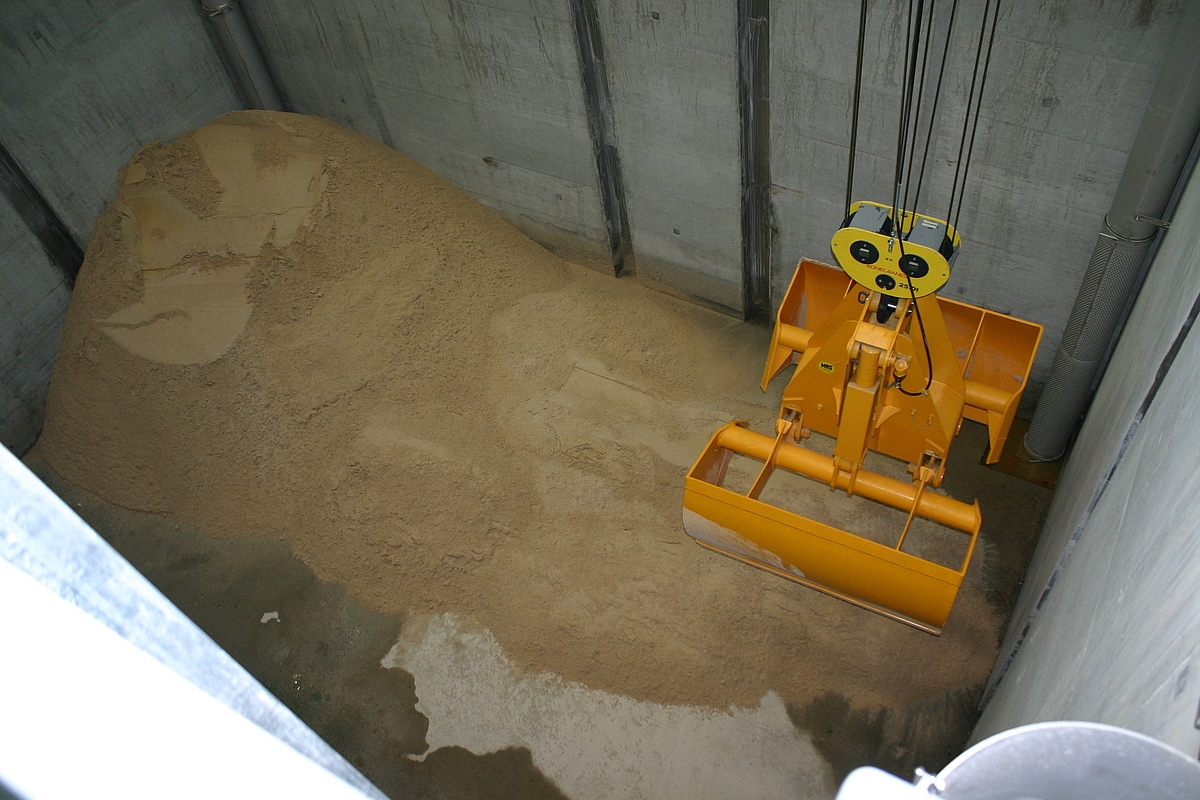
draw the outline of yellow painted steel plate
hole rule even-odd
[[[951,271],[948,262],[937,250],[910,242],[901,243],[898,238],[849,226],[835,233],[832,239],[832,249],[842,269],[859,284],[892,297],[909,298],[914,294],[919,297],[935,294],[948,280]],[[907,265],[912,277],[904,272]]]

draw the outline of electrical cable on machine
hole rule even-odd
[[[953,0],[944,27],[939,23],[937,0],[909,0],[901,26],[907,19],[899,95],[894,178],[888,204],[852,200],[868,14],[867,0],[861,0],[844,217],[830,244],[840,269],[802,258],[779,308],[760,388],[790,367],[795,369],[782,393],[773,437],[749,430],[746,422],[733,422],[716,431],[685,480],[683,519],[686,531],[702,546],[931,633],[940,633],[966,574],[982,522],[979,507],[929,490],[942,486],[948,452],[965,418],[988,426],[988,464],[999,461],[1042,334],[1042,326],[936,295],[947,282],[961,242],[958,228],[1001,1],[985,0],[946,219],[918,212],[959,5]],[[787,470],[849,495],[905,511],[907,519],[893,543],[870,540],[767,502],[762,495],[776,469]],[[926,559],[903,549],[917,517],[968,536],[964,557]],[[908,462],[911,484],[876,473],[864,466],[869,450]],[[745,492],[724,485],[734,454],[762,464],[757,476]],[[802,446],[814,431],[835,439],[831,455]],[[935,82],[930,78],[935,38],[944,38]],[[927,85],[935,85],[929,104],[924,96]]]
[[[916,10],[916,24],[914,28],[910,19],[909,34],[911,54],[911,62],[906,58],[906,78],[901,110],[896,161],[896,179],[893,197],[892,218],[900,220],[897,239],[901,256],[900,263],[902,271],[907,275],[911,299],[909,308],[915,312],[926,355],[926,385],[919,392],[911,392],[903,387],[904,375],[895,379],[893,386],[906,396],[915,397],[927,393],[932,384],[933,364],[923,320],[912,281],[913,275],[908,264],[904,247],[905,237],[905,218],[907,211],[898,212],[908,134],[908,127],[912,112],[917,60],[919,50],[921,22],[925,0],[918,0]],[[934,0],[930,2],[930,25],[934,9]],[[922,74],[922,95],[924,86],[924,68]],[[926,43],[926,62],[928,51],[928,37]],[[909,8],[911,18],[912,6],[911,1]]]

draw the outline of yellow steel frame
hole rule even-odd
[[[926,489],[941,485],[947,453],[964,417],[988,424],[990,464],[999,459],[1041,336],[1041,326],[971,305],[933,296],[898,298],[895,317],[882,324],[874,317],[881,297],[838,269],[806,259],[801,261],[779,311],[763,374],[762,387],[791,364],[797,368],[783,394],[774,438],[747,430],[745,422],[730,423],[716,432],[687,475],[684,496],[684,528],[702,545],[929,632],[939,633],[948,617],[977,543],[981,520],[978,502],[967,504]],[[788,470],[841,490],[906,511],[908,518],[894,545],[875,542],[763,502],[758,498],[775,468]],[[962,563],[955,569],[902,551],[913,518],[922,517],[963,532],[969,539]],[[742,495],[724,486],[727,468],[734,453],[763,464],[749,491]],[[910,462],[911,484],[861,468],[868,448]],[[814,429],[837,439],[833,456],[820,455],[797,444]],[[918,305],[931,358],[927,359],[909,305]]]
[[[732,423],[718,430],[686,477],[684,519],[688,533],[705,547],[937,635],[946,622],[974,551],[981,521],[978,503],[968,506],[937,494],[917,491],[899,481],[863,492],[863,478],[870,473],[859,472],[858,494],[914,498],[924,514],[934,512],[934,503],[951,512],[969,536],[967,551],[957,570],[902,552],[903,536],[893,548],[771,505],[722,486],[725,470],[733,453],[773,457],[776,465],[805,475],[803,460],[827,458],[795,445],[783,443],[776,452],[771,438],[743,429],[744,423]],[[834,471],[830,462],[825,474]]]

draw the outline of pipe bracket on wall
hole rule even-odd
[[[1147,222],[1165,231],[1169,231],[1171,224],[1169,221],[1146,215],[1140,214],[1135,214],[1135,220],[1140,221]]]
[[[245,16],[236,0],[211,4],[201,1],[201,8],[211,23],[226,61],[227,66],[234,75],[236,84],[248,108],[281,111],[285,109],[275,84],[266,65],[256,39]]]

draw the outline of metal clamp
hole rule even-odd
[[[1156,226],[1166,231],[1170,229],[1171,225],[1171,222],[1139,213],[1134,215],[1134,219],[1138,221],[1147,222]]]

